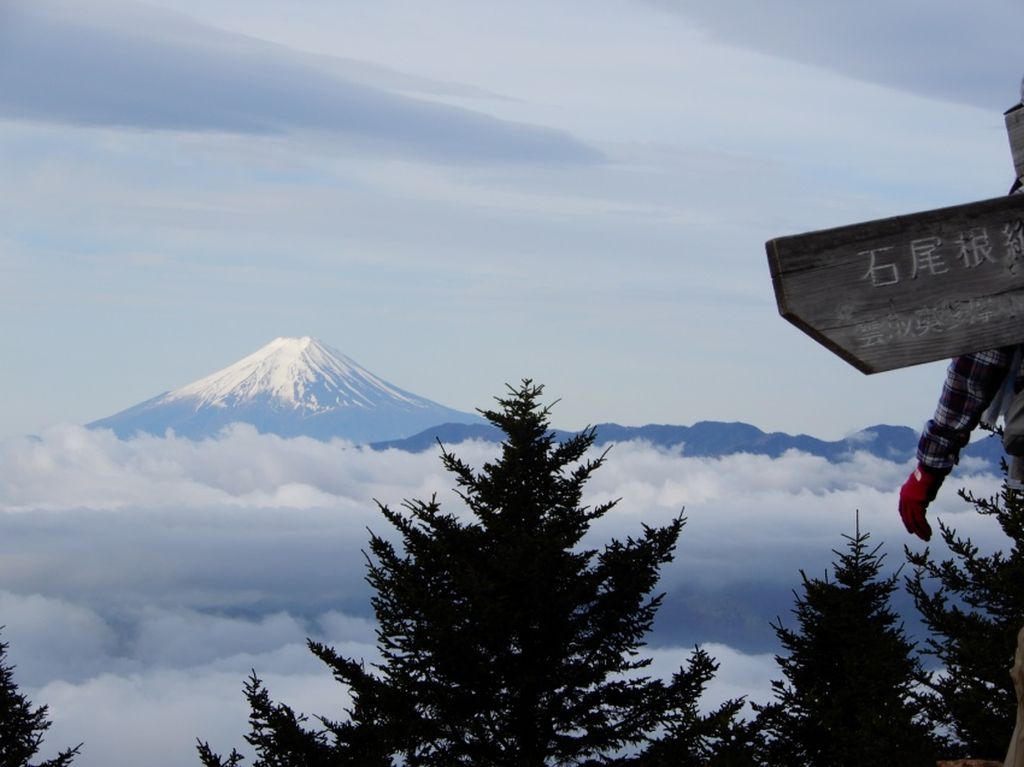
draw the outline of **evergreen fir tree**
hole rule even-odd
[[[363,764],[531,766],[554,765],[739,765],[735,717],[742,703],[734,700],[703,716],[696,703],[716,668],[713,659],[698,650],[670,681],[645,676],[650,660],[638,654],[663,598],[653,594],[661,566],[669,562],[684,522],[681,516],[664,527],[643,526],[641,535],[593,549],[583,543],[590,526],[616,504],[582,505],[583,486],[605,459],[585,456],[596,435],[589,429],[559,444],[549,431],[549,409],[538,404],[543,389],[526,380],[484,416],[506,433],[499,458],[478,472],[444,449],[441,458],[470,514],[443,512],[437,499],[406,501],[402,511],[380,505],[381,512],[400,535],[400,546],[371,533],[369,572],[382,661],[371,671],[319,643],[310,647],[351,691],[353,704],[346,721],[321,720],[324,728],[310,731],[288,708],[270,703],[256,679],[246,688],[254,716],[249,742],[258,747],[258,766]],[[201,754],[208,767],[238,763],[221,760],[206,748]]]
[[[29,760],[33,758],[41,747],[45,733],[51,724],[47,716],[48,710],[46,706],[33,707],[31,703],[19,690],[13,678],[14,667],[6,664],[8,644],[0,641],[0,767],[32,767]],[[55,758],[37,763],[34,767],[64,767],[71,764],[81,745],[63,751]]]
[[[774,702],[759,708],[758,721],[767,742],[765,762],[773,767],[866,767],[883,764],[934,767],[938,746],[926,721],[921,718],[915,692],[922,670],[890,601],[897,586],[898,574],[883,578],[880,574],[884,556],[867,547],[868,533],[860,534],[859,527],[845,549],[833,563],[834,578],[810,578],[801,570],[803,594],[796,595],[794,612],[799,628],[785,628],[780,621],[772,625],[787,655],[776,658],[785,679],[772,682]]]
[[[928,714],[955,737],[956,749],[949,756],[1002,760],[1015,725],[1016,698],[1009,673],[1017,643],[1017,633],[1024,624],[1024,494],[1004,483],[999,494],[984,499],[962,489],[959,494],[981,514],[993,517],[1007,537],[1007,550],[984,555],[969,538],[960,538],[954,529],[940,522],[941,536],[953,557],[938,562],[927,548],[919,553],[906,552],[915,569],[907,584],[918,611],[931,633],[924,652],[934,656],[943,671],[929,680]]]

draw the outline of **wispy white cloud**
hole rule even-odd
[[[85,7],[61,0],[6,3],[0,45],[0,118],[158,130],[275,134],[314,130],[346,138],[363,150],[451,162],[503,161],[553,163],[589,163],[601,160],[600,153],[561,131],[502,120],[463,108],[417,99],[377,86],[346,79],[308,57],[251,38],[214,29],[172,12],[140,4],[108,0]]]
[[[749,0],[647,0],[650,4],[680,13],[694,20],[715,37],[729,43],[840,72],[845,75],[937,99],[955,101],[991,109],[1008,108],[1016,99],[1021,67],[1019,48],[1014,33],[1024,21],[1022,7],[1011,0],[990,0],[945,6],[942,13],[932,13],[933,8],[912,0],[871,0],[854,5],[795,0],[767,4]]]
[[[208,671],[204,673],[159,669],[128,675],[105,674],[77,684],[56,681],[32,692],[34,699],[47,700],[53,724],[44,742],[48,750],[85,741],[77,763],[86,767],[127,763],[145,753],[145,763],[154,767],[175,767],[196,762],[195,739],[208,740],[216,750],[228,752],[233,746],[252,756],[242,737],[248,730],[248,707],[241,692],[247,672]],[[283,700],[300,711],[340,713],[347,702],[341,687],[326,673],[310,672],[290,674],[266,673],[265,680],[276,700]]]
[[[31,686],[55,679],[83,679],[110,669],[118,652],[118,637],[109,623],[87,606],[58,598],[44,596],[27,588],[23,593],[0,591],[0,623],[4,640],[13,645],[10,653],[17,667],[19,683]]]
[[[771,695],[771,681],[781,676],[773,653],[744,653],[724,644],[711,642],[700,645],[718,664],[718,670],[707,686],[701,702],[702,710],[709,711],[727,701],[743,698],[748,705],[744,710],[748,716],[752,710],[748,704],[769,702]],[[685,664],[695,648],[663,646],[652,649],[649,655],[652,661],[649,671],[654,676],[667,679],[677,670]]]

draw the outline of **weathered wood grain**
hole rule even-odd
[[[1024,177],[1024,105],[1019,104],[1006,112],[1004,116],[1011,152],[1017,178]]]
[[[766,247],[779,312],[786,319],[865,373],[874,373],[1024,341],[1024,195],[1013,195],[974,203],[770,240]]]

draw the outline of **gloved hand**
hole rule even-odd
[[[932,530],[926,519],[926,507],[933,501],[945,477],[945,473],[929,469],[919,463],[901,488],[899,500],[899,512],[907,531],[926,541],[930,540]]]

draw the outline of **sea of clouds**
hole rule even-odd
[[[237,425],[215,439],[194,442],[172,436],[119,441],[110,433],[60,425],[35,436],[0,441],[0,621],[17,682],[36,704],[48,704],[52,723],[41,757],[84,741],[79,767],[132,763],[161,767],[193,763],[195,738],[209,740],[216,751],[243,745],[248,713],[241,687],[252,669],[266,681],[273,697],[309,714],[339,715],[347,695],[305,647],[307,637],[329,642],[345,654],[372,662],[376,655],[373,619],[364,577],[367,530],[391,534],[374,501],[396,507],[405,499],[437,496],[448,510],[463,509],[434,449],[420,454],[364,449],[342,441],[286,440]],[[639,533],[642,524],[661,525],[682,512],[687,519],[674,562],[662,572],[666,599],[648,648],[656,672],[668,676],[699,643],[716,656],[721,668],[706,694],[705,706],[739,695],[766,701],[770,680],[779,676],[772,654],[779,650],[769,621],[793,622],[789,612],[801,575],[822,576],[858,523],[885,552],[890,573],[904,562],[903,546],[924,547],[904,532],[896,511],[896,492],[911,467],[856,452],[838,464],[794,451],[777,459],[745,454],[706,460],[636,442],[614,445],[586,488],[588,505],[621,498],[614,510],[593,526],[588,544]],[[1001,482],[984,464],[963,463],[929,513],[969,535],[985,550],[1002,545],[999,529],[956,496],[957,486],[990,496]],[[452,451],[476,467],[498,455],[495,444],[463,443]]]

